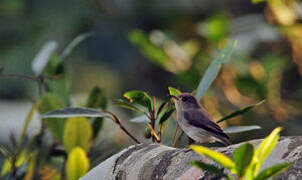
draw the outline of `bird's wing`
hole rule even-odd
[[[219,135],[229,139],[229,138],[217,124],[211,120],[209,115],[204,111],[201,109],[199,110],[193,110],[185,111],[184,114],[184,118],[189,124],[203,129],[215,135]]]

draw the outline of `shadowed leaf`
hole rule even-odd
[[[44,118],[62,118],[79,117],[111,117],[109,114],[101,110],[94,109],[90,108],[70,107],[66,108],[64,108],[55,110],[44,114],[41,116]]]
[[[121,99],[119,99],[115,101],[113,105],[116,106],[128,109],[135,111],[137,111],[145,114],[146,113],[142,110],[138,108],[131,104],[129,104],[123,100]]]
[[[217,123],[219,123],[231,118],[235,117],[239,115],[241,115],[260,105],[264,103],[266,101],[264,100],[262,101],[261,101],[256,104],[245,107],[238,110],[234,112],[233,112],[230,114],[217,121]]]
[[[224,130],[222,130],[226,133],[230,133],[228,134],[235,133],[239,133],[253,130],[260,129],[261,129],[261,127],[256,125],[252,125],[250,126],[232,126],[224,128]]]
[[[220,176],[226,176],[223,172],[222,170],[217,167],[213,165],[204,163],[200,161],[193,161],[189,163],[190,165],[200,169],[203,170],[216,174]]]
[[[229,59],[236,44],[236,41],[233,41],[225,47],[213,61],[207,69],[201,81],[198,86],[196,96],[197,99],[201,99],[201,98],[203,95],[208,89],[212,83],[215,79],[221,67],[222,63],[226,62]]]

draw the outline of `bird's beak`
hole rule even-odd
[[[172,95],[170,95],[170,99],[171,98],[178,101],[180,99],[176,96]]]

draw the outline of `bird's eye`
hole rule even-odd
[[[188,100],[188,98],[187,97],[183,97],[182,100],[183,102],[184,100],[184,102]]]

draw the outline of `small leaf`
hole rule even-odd
[[[181,94],[181,91],[177,89],[172,87],[168,87],[169,91],[169,94],[172,95],[177,96]]]
[[[89,160],[85,152],[82,148],[78,147],[77,147],[73,149],[72,149],[70,153],[68,154],[68,158],[67,160],[65,169],[66,171],[67,180],[77,180],[81,177],[87,173],[89,166]]]
[[[153,136],[152,135],[150,127],[147,126],[145,129],[144,137],[147,139],[149,139]]]
[[[156,117],[160,116],[159,115],[165,107],[169,102],[170,101],[166,101],[162,103],[161,104],[158,109],[157,112]]]
[[[233,112],[230,114],[217,121],[217,123],[219,123],[231,118],[235,117],[239,115],[241,115],[260,105],[264,103],[266,101],[264,100],[261,101],[256,104],[245,107],[238,110],[234,112]]]
[[[113,105],[128,109],[135,111],[137,111],[145,114],[146,113],[142,110],[138,108],[133,105],[129,104],[126,102],[120,99],[118,99],[118,101],[117,99]]]
[[[174,106],[173,108],[170,108],[165,111],[159,120],[160,129],[160,133],[163,134],[164,132],[165,127],[167,123],[167,121],[171,115],[175,110]]]
[[[278,164],[265,169],[254,179],[256,180],[265,180],[275,176],[283,172],[293,164],[291,163],[280,163],[282,164]]]
[[[42,48],[36,56],[32,62],[32,68],[33,72],[37,75],[40,75],[46,66],[47,66],[48,62],[50,59],[51,54],[56,50],[58,46],[57,42],[53,41],[50,41],[42,47]]]
[[[92,128],[90,123],[88,119],[84,117],[76,117],[72,118],[69,118],[66,123],[64,132],[63,141],[64,146],[67,152],[69,152],[74,148],[78,146],[79,147],[80,147],[86,151],[88,151],[91,145],[92,135]]]
[[[134,118],[128,121],[135,123],[148,123],[151,121],[147,118],[149,117],[146,117],[146,115],[141,115],[143,116],[139,116]]]
[[[237,172],[239,177],[241,177],[244,175],[247,168],[250,164],[251,161],[253,157],[254,152],[254,148],[253,145],[249,144],[250,143],[246,143],[237,148],[236,149],[233,154],[233,159],[235,163]]]
[[[204,163],[200,161],[193,161],[189,163],[191,164],[190,165],[202,170],[206,170],[205,171],[213,173],[223,177],[227,176],[223,173],[223,171],[217,167],[213,165]]]
[[[211,159],[220,164],[226,168],[233,170],[235,167],[235,163],[233,161],[223,154],[212,150],[202,146],[194,145],[190,145],[189,148],[190,148],[196,152],[201,155],[203,155]]]
[[[106,109],[108,104],[106,96],[104,91],[100,88],[96,86],[97,87],[94,87],[90,94],[88,99],[87,102],[86,107],[91,108],[97,108]],[[92,122],[93,132],[94,137],[96,137],[101,129],[103,125],[103,118],[92,118]]]
[[[253,130],[260,129],[261,129],[261,127],[256,125],[252,125],[250,126],[232,126],[225,128],[224,127],[224,131],[223,129],[224,133],[230,134],[235,133],[239,133]]]
[[[78,36],[69,44],[67,46],[63,51],[61,55],[62,60],[63,59],[67,57],[75,47],[81,43],[81,42],[90,37],[95,33],[89,32],[81,34]]]
[[[63,118],[80,117],[111,117],[109,114],[101,110],[100,110],[89,108],[71,107],[67,107],[69,108],[63,108],[48,112],[42,115],[42,118]]]
[[[46,94],[42,95],[38,102],[39,106],[39,110],[40,114],[42,114],[56,109],[63,108],[63,103],[56,95],[49,93],[44,93]],[[60,140],[62,140],[63,133],[66,120],[61,117],[57,117],[54,119],[48,119],[46,116],[45,118],[43,121],[44,121],[51,132],[54,136]]]
[[[8,157],[10,158],[7,158],[4,162],[2,166],[1,174],[0,177],[2,177],[6,174],[10,172],[11,172],[12,168],[12,160],[11,158],[13,157]],[[21,166],[25,163],[27,162],[28,158],[28,156],[25,150],[24,150],[17,156],[15,165],[17,168]]]
[[[230,57],[236,44],[236,41],[233,41],[225,47],[213,61],[207,69],[201,81],[198,86],[196,95],[197,99],[201,99],[201,98],[203,95],[208,89],[212,83],[215,79],[221,67],[222,63],[226,62]]]
[[[129,100],[130,103],[136,103],[145,107],[149,109],[148,110],[152,109],[152,102],[151,98],[146,92],[134,90],[135,91],[129,91],[125,93],[124,94],[123,96],[128,100]]]

